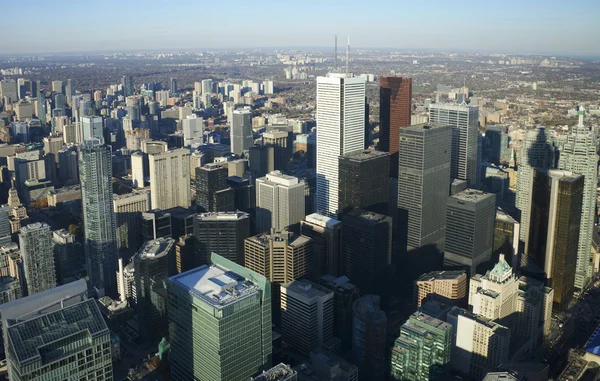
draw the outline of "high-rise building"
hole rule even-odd
[[[55,80],[51,82],[52,86],[52,91],[58,93],[63,93],[63,82],[59,80]]]
[[[596,192],[598,177],[598,169],[597,140],[593,131],[584,125],[584,110],[580,107],[578,125],[573,127],[561,152],[558,163],[558,168],[580,174],[584,176],[583,204],[582,205],[579,244],[575,282],[575,287],[580,290],[585,287],[593,276],[593,262],[590,257],[594,226],[596,202]]]
[[[46,313],[39,313],[28,319],[19,318],[16,322],[5,328],[9,379],[19,381],[32,380],[41,378],[54,379],[92,379],[100,381],[113,379],[110,332],[102,316],[95,300],[89,299]],[[22,299],[16,302],[26,301]],[[13,308],[19,308],[16,304]]]
[[[303,354],[307,354],[316,349],[323,347],[333,338],[334,326],[334,297],[333,292],[322,286],[306,280],[295,280],[281,286],[281,333],[284,341],[291,345]]]
[[[48,224],[36,222],[21,228],[19,235],[19,244],[22,260],[28,295],[32,295],[56,287],[56,277],[53,250],[52,233]]]
[[[334,293],[334,335],[341,340],[342,351],[350,350],[352,346],[353,312],[353,304],[360,296],[360,291],[358,287],[351,283],[347,276],[336,277],[329,274],[321,278],[320,283]]]
[[[68,104],[72,106],[72,98],[76,93],[76,81],[73,79],[68,79],[67,82],[65,89],[66,95],[67,100]]]
[[[445,216],[447,199],[450,187],[451,127],[447,125],[437,125],[419,124],[400,129],[398,188],[398,212],[399,244],[408,248],[417,248],[433,245],[443,252],[446,225]]]
[[[548,281],[548,285],[554,289],[554,301],[555,309],[562,310],[566,308],[571,300],[576,287],[576,275],[578,244],[581,237],[580,233],[582,221],[581,216],[585,186],[584,176],[561,170],[553,170],[533,169],[532,174],[533,180],[531,194],[529,217],[525,242],[527,262],[532,262],[540,268]]]
[[[213,83],[212,79],[204,79],[203,81],[202,79],[201,86],[202,94],[209,94],[213,93]]]
[[[493,237],[495,226],[496,200],[495,194],[471,189],[467,189],[447,198],[446,221],[446,231],[444,261],[444,266],[463,267],[471,274],[476,274],[478,266],[483,265],[492,259]]]
[[[390,157],[389,176],[395,178],[398,176],[398,164],[399,160],[398,153],[399,149],[400,129],[411,125],[412,99],[412,78],[402,77],[380,77],[380,116],[379,139],[379,150],[390,153]]]
[[[544,128],[538,127],[528,132],[519,151],[518,160],[517,192],[516,195],[516,207],[521,211],[520,222],[522,228],[520,231],[520,240],[525,243],[526,233],[525,229],[529,223],[529,218],[532,183],[532,170],[535,168],[548,169],[553,167],[553,152]]]
[[[123,94],[123,96],[127,97],[133,95],[134,93],[134,84],[133,77],[131,76],[122,76],[121,81],[121,87]]]
[[[316,165],[317,179],[316,191],[317,211],[322,214],[335,217],[340,212],[338,203],[339,191],[339,156],[352,152],[364,149],[365,133],[365,80],[361,77],[355,77],[349,74],[340,74],[330,73],[317,79],[317,161]]]
[[[36,115],[38,119],[39,119],[42,125],[46,125],[46,97],[45,90],[40,88],[37,93],[36,108]]]
[[[467,275],[465,271],[460,270],[456,271],[434,271],[421,275],[414,283],[414,299],[416,307],[420,307],[424,302],[432,300],[453,305],[463,304],[467,296]]]
[[[171,215],[167,212],[159,209],[155,209],[151,211],[142,212],[141,217],[141,241],[144,242],[155,239],[172,237]]]
[[[259,375],[250,379],[250,381],[297,381],[298,377],[297,372],[288,365],[281,363],[268,370],[264,371]]]
[[[103,118],[96,116],[82,116],[81,121],[82,140],[96,138],[104,141],[103,126]]]
[[[10,244],[12,240],[11,236],[12,232],[10,222],[9,213],[12,209],[12,205],[7,204],[0,206],[0,245]]]
[[[274,169],[284,171],[289,169],[290,160],[292,159],[293,141],[293,135],[292,131],[278,130],[273,129],[262,134],[263,145],[273,146],[274,152]]]
[[[495,369],[498,365],[508,362],[509,356],[511,333],[508,328],[489,319],[471,313],[457,307],[453,307],[447,316],[447,321],[452,327],[452,349],[451,364],[453,369],[474,379],[482,379],[489,371]]]
[[[307,215],[301,223],[301,234],[311,238],[313,242],[315,254],[315,263],[316,277],[327,275],[341,276],[343,271],[342,267],[341,250],[341,240],[342,236],[341,231],[342,226],[341,221],[316,213]]]
[[[220,163],[210,163],[196,169],[196,204],[201,212],[210,212],[233,211],[235,200],[235,191],[227,184],[228,170],[227,166]]]
[[[152,208],[167,209],[179,206],[186,208],[191,205],[191,197],[189,161],[190,151],[186,149],[177,149],[170,151],[161,153],[149,154],[149,166],[151,198],[151,202]]]
[[[171,94],[177,94],[178,90],[177,85],[177,80],[175,78],[171,78],[170,81],[170,88]]]
[[[446,379],[448,365],[451,359],[452,347],[452,326],[445,322],[420,312],[416,312],[403,324],[400,330],[400,336],[396,340],[392,349],[391,358],[391,369],[390,374],[392,379],[400,381],[406,380],[417,381],[441,381]]]
[[[359,367],[359,374],[362,380],[387,380],[386,334],[387,322],[386,314],[380,308],[380,300],[379,296],[373,295],[364,295],[353,303],[353,321],[352,344],[353,363]]]
[[[245,239],[250,236],[250,216],[245,212],[231,212],[201,213],[194,216],[194,227],[193,229],[195,253],[193,262],[195,267],[210,263],[210,254],[216,253],[225,258],[240,265],[244,265],[244,251]]]
[[[85,264],[85,258],[83,249],[80,243],[76,241],[75,236],[64,229],[60,229],[53,232],[52,236],[54,257],[57,279],[59,284],[64,284],[68,282],[70,277],[82,272]]]
[[[255,180],[258,178],[263,177],[275,170],[274,157],[274,147],[272,146],[257,145],[249,148],[249,163],[250,171],[252,175],[252,179]]]
[[[476,187],[477,167],[478,127],[478,106],[447,104],[434,104],[429,105],[429,122],[443,124],[452,126],[452,134],[451,177],[467,181],[469,187]]]
[[[233,119],[231,125],[231,152],[239,155],[248,150],[253,144],[252,117],[252,112],[248,109],[239,109],[233,111]]]
[[[342,257],[345,263],[345,274],[366,293],[374,290],[377,282],[381,277],[381,273],[391,264],[392,238],[392,219],[387,216],[371,212],[356,210],[342,217]]]
[[[298,224],[305,217],[305,184],[296,177],[283,174],[279,171],[273,171],[264,177],[256,180],[256,232],[268,232],[272,228],[278,230],[284,229],[291,225]]]
[[[175,273],[174,262],[175,241],[171,238],[160,238],[155,240],[145,242],[133,258],[136,293],[136,303],[141,336],[145,339],[156,340],[164,336],[168,331],[166,284],[169,272]]]
[[[499,258],[499,254],[503,254],[505,258],[512,266],[517,268],[521,266],[518,262],[520,258],[517,254],[519,253],[519,241],[521,225],[514,218],[501,208],[499,206],[496,211],[496,215],[494,235],[493,258]]]
[[[302,235],[294,237],[293,233],[286,231],[275,231],[273,228],[269,234],[262,233],[256,236],[250,237],[245,240],[244,253],[244,266],[264,276],[271,282],[279,284],[287,283],[296,279],[300,279],[312,276],[314,269],[314,255],[312,241],[310,238]]]
[[[194,114],[193,114],[182,120],[182,126],[184,137],[184,145],[185,147],[189,146],[193,144],[197,144],[202,143],[203,139],[204,125],[203,119],[198,117]]]
[[[110,146],[103,145],[101,139],[93,138],[84,141],[79,150],[79,165],[81,185],[85,241],[85,249],[90,286],[109,295],[116,294],[117,251],[116,226],[113,201],[112,172],[112,151]]]
[[[227,183],[234,191],[234,209],[250,213],[254,213],[256,203],[255,186],[253,186],[249,179],[243,178],[236,176],[229,176],[227,179]]]
[[[270,282],[260,275],[213,253],[211,260],[213,265],[205,265],[169,278],[168,293],[171,353],[170,357],[172,378],[176,381],[185,381],[193,379],[245,381],[262,369],[270,367],[272,350],[271,303]]]
[[[116,226],[117,246],[119,250],[131,253],[136,251],[140,246],[140,239],[139,229],[141,213],[150,210],[150,192],[146,189],[120,195],[113,195],[113,205],[116,221]]]
[[[339,183],[338,188],[339,192],[338,203],[340,213],[346,213],[354,209],[363,209],[383,214],[387,214],[388,210],[389,192],[388,167],[390,164],[389,159],[389,153],[372,150],[360,150],[343,155],[339,157]]]

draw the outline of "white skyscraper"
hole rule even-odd
[[[273,171],[262,178],[256,179],[256,228],[258,232],[269,232],[271,228],[282,230],[292,224],[299,223],[305,216],[305,186],[304,181],[299,182],[298,178],[282,174],[280,171]]]
[[[201,84],[202,86],[202,94],[211,94],[213,91],[213,83],[212,79],[204,79]]]
[[[202,141],[204,125],[204,122],[202,118],[199,118],[194,114],[186,116],[188,117],[183,120],[184,146],[189,146],[195,143],[201,143]]]
[[[240,109],[238,110],[234,110],[232,115],[231,132],[231,152],[239,155],[250,148],[253,144],[252,127],[252,112],[248,109]]]
[[[339,156],[355,151],[364,149],[365,131],[365,83],[364,78],[354,76],[350,74],[330,73],[326,76],[317,78],[317,161],[316,165],[317,173],[316,196],[317,212],[331,216],[338,215],[338,196]]]
[[[449,125],[453,126],[452,143],[451,166],[451,177],[467,181],[468,184],[471,188],[476,186],[478,135],[478,106],[469,106],[465,104],[431,104],[429,107],[429,122]]]
[[[584,176],[584,190],[581,217],[579,243],[575,281],[575,287],[582,290],[593,276],[593,263],[591,259],[591,246],[593,234],[596,202],[598,174],[598,159],[596,143],[596,139],[593,132],[584,125],[584,110],[580,107],[578,125],[573,127],[561,152],[558,165],[559,169],[570,171]]]
[[[149,155],[149,164],[151,196],[151,202],[152,208],[163,209],[167,209],[179,206],[186,208],[191,205],[190,172],[189,168],[190,162],[189,157],[191,152],[187,149],[177,149],[171,151]]]
[[[83,116],[81,124],[82,134],[82,140],[90,139],[95,137],[99,139],[104,140],[103,133],[103,121],[101,117],[95,116]]]

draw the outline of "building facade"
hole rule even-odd
[[[465,271],[459,270],[457,271],[434,271],[421,275],[414,283],[414,298],[417,309],[426,301],[433,300],[453,305],[462,304],[465,300],[467,296],[467,275]]]
[[[212,253],[216,253],[225,258],[240,265],[244,265],[244,249],[245,241],[250,235],[250,217],[247,213],[241,212],[219,212],[215,213],[203,213],[197,214],[194,218],[194,227],[193,229],[195,253],[193,262],[195,267],[210,263],[210,257]]]
[[[388,373],[386,350],[386,335],[387,321],[386,314],[380,308],[380,300],[379,296],[373,295],[364,295],[353,303],[353,318],[352,349],[353,363],[358,366],[360,378],[364,380],[386,380]]]
[[[264,177],[256,180],[256,232],[268,232],[272,229],[281,230],[286,228],[291,225],[300,223],[305,216],[305,183],[296,177],[282,174],[280,171],[273,171]]]
[[[186,208],[191,205],[191,195],[189,161],[190,151],[186,149],[177,149],[171,151],[153,154],[149,154],[150,189],[151,193],[151,202],[152,208],[167,209],[179,206]]]

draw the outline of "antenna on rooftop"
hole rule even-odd
[[[348,75],[349,69],[349,55],[350,43],[350,39],[348,35],[347,47],[346,56],[346,75]]]
[[[337,35],[335,35],[334,53],[334,72],[337,71],[338,66],[337,61],[338,54],[337,53]]]

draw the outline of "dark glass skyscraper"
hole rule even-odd
[[[208,212],[231,211],[234,209],[235,197],[234,190],[227,184],[228,171],[228,167],[214,163],[196,168],[196,202],[200,212]]]
[[[195,267],[207,264],[210,262],[211,253],[216,253],[225,258],[240,265],[244,265],[244,240],[250,236],[250,219],[248,213],[238,212],[221,212],[217,213],[201,213],[194,217],[194,244],[196,252],[194,260]]]
[[[410,126],[411,122],[412,78],[398,77],[380,77],[380,119],[379,142],[379,150],[390,153],[390,166],[389,170],[390,176],[396,178],[398,175],[398,159],[400,128]]]
[[[88,269],[89,281],[91,286],[109,295],[116,294],[117,247],[116,234],[116,225],[113,202],[112,175],[112,147],[104,145],[99,138],[92,138],[84,141],[79,150],[79,165],[82,195],[82,202],[85,238],[85,250]]]

